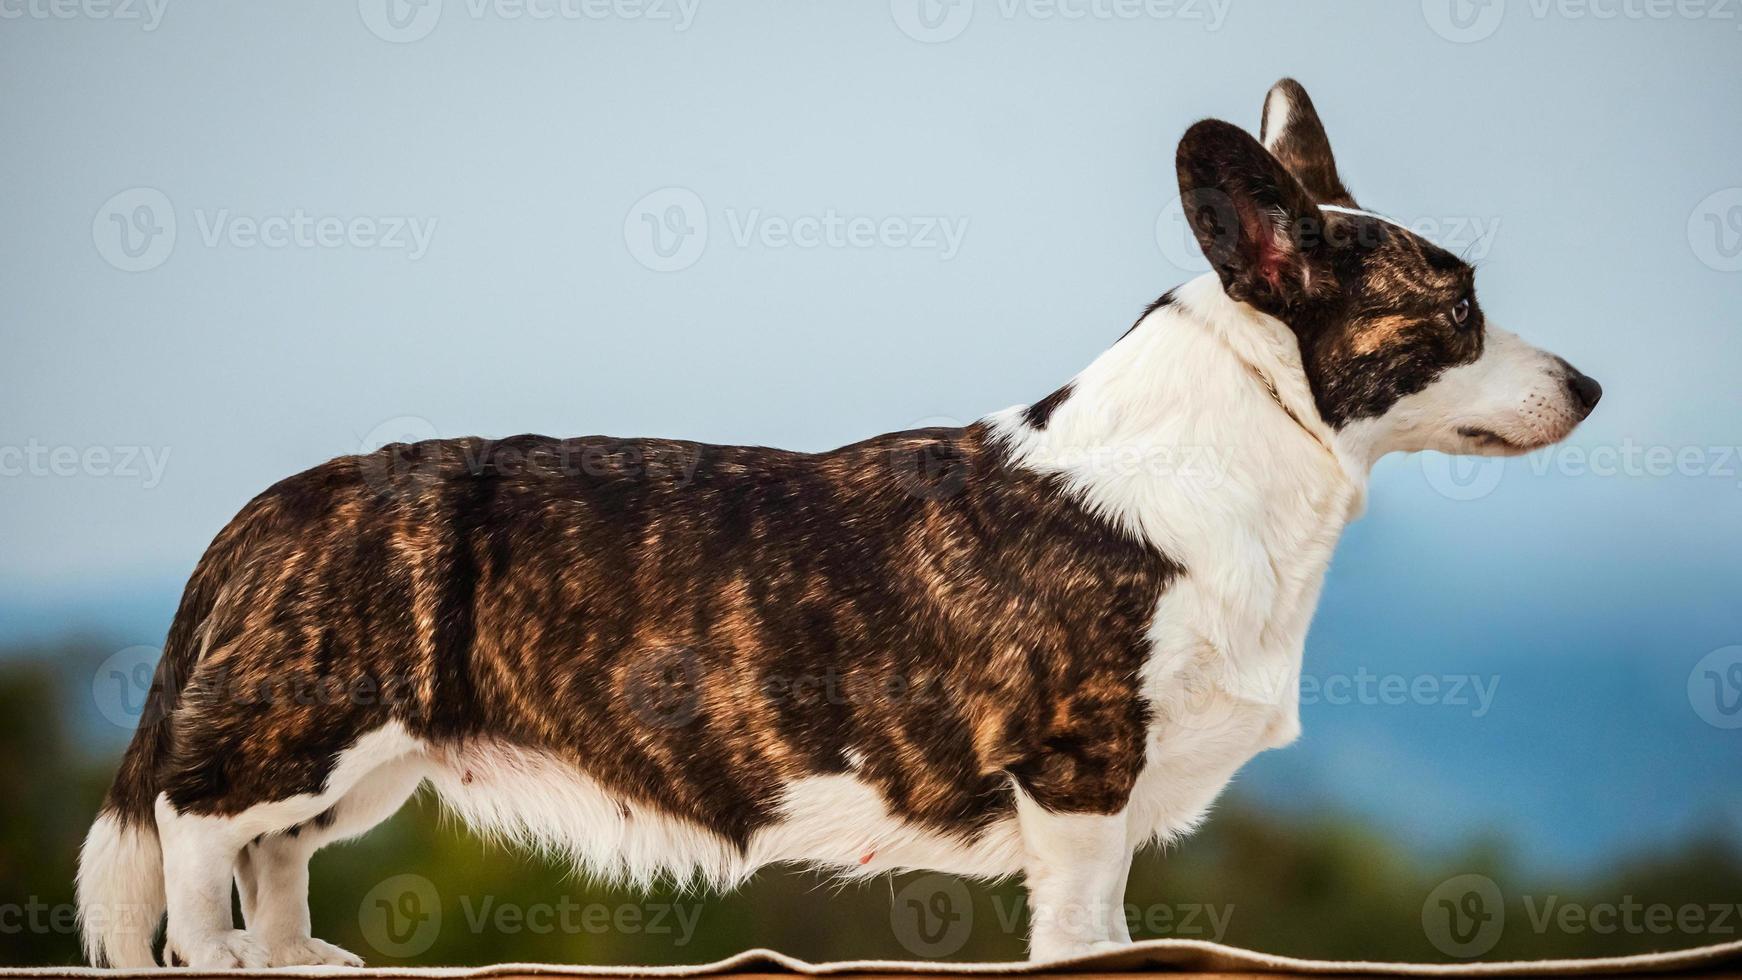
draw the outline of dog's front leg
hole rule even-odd
[[[1121,863],[1121,872],[1109,896],[1111,920],[1110,927],[1112,941],[1116,944],[1128,944],[1132,942],[1129,921],[1126,914],[1125,898],[1129,879],[1130,870],[1134,855],[1133,849],[1127,844],[1125,855]]]
[[[1025,875],[1029,898],[1031,960],[1046,960],[1077,955],[1129,942],[1123,910],[1123,893],[1131,859],[1125,814],[1064,813],[1047,809],[1026,794],[1018,792],[1018,818],[1025,851]]]

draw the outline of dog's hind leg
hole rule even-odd
[[[249,843],[243,852],[243,861],[252,871],[258,895],[253,911],[244,913],[249,934],[265,948],[271,966],[334,965],[362,966],[362,959],[344,949],[312,937],[308,900],[309,862],[315,852],[329,843],[360,835],[394,814],[415,791],[425,776],[425,761],[421,755],[411,755],[389,762],[365,776],[337,803],[307,822]]]
[[[222,675],[223,665],[201,667],[215,676],[196,675],[172,719],[171,754],[161,769],[155,811],[162,851],[168,916],[165,961],[201,969],[273,966],[270,941],[297,925],[306,933],[306,853],[255,847],[243,862],[242,849],[318,819],[378,769],[420,754],[422,747],[399,723],[376,715],[317,716],[296,700],[239,696]],[[241,869],[244,903],[262,923],[274,923],[271,938],[235,929],[231,911],[232,879]],[[293,892],[299,916],[273,914],[290,901],[277,896],[284,890]]]
[[[242,930],[235,929],[231,913],[231,885],[239,852],[251,835],[249,829],[260,817],[206,815],[179,811],[161,793],[156,802],[156,819],[164,863],[165,893],[169,917],[164,961],[170,965],[213,969],[267,967],[265,950]]]

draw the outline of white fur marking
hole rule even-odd
[[[1107,815],[1055,813],[1044,808],[1017,789],[1017,810],[1025,853],[1025,878],[1030,897],[1030,959],[1050,960],[1090,953],[1100,946],[1113,944],[1123,925],[1123,889],[1133,850],[1124,813]]]
[[[1274,88],[1267,98],[1262,116],[1261,128],[1265,136],[1264,145],[1266,149],[1273,150],[1287,129],[1291,119],[1293,105],[1284,91],[1280,88]]]
[[[805,863],[833,868],[849,878],[920,867],[974,876],[1003,876],[1020,871],[1022,851],[1013,819],[999,822],[968,841],[936,833],[894,817],[875,788],[849,774],[808,777],[787,785],[775,822],[753,833],[743,851],[705,827],[613,794],[581,770],[552,755],[496,741],[435,753],[440,763],[431,778],[446,806],[480,832],[567,858],[594,876],[646,885],[661,879],[684,884],[697,880],[719,890],[736,886],[762,866],[780,863]]]
[[[154,965],[152,942],[165,905],[161,854],[156,831],[148,826],[124,826],[116,815],[104,811],[94,823],[81,849],[76,884],[77,904],[87,962],[123,969],[147,968]]]

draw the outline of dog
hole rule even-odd
[[[149,967],[165,911],[163,962],[197,969],[362,963],[310,934],[307,863],[318,847],[367,832],[427,783],[450,810],[479,831],[563,853],[588,872],[643,884],[663,877],[727,888],[768,863],[801,863],[856,877],[917,868],[984,878],[1022,874],[1029,894],[1031,958],[1054,961],[1130,941],[1122,900],[1134,851],[1190,832],[1246,759],[1296,739],[1303,642],[1339,532],[1362,510],[1369,468],[1392,451],[1515,455],[1562,440],[1597,405],[1601,387],[1567,363],[1486,322],[1467,263],[1352,199],[1307,92],[1286,78],[1266,95],[1259,140],[1226,121],[1202,120],[1184,133],[1175,158],[1184,215],[1213,270],[1164,295],[1106,352],[1052,394],[961,427],[895,432],[819,454],[660,440],[595,437],[432,440],[334,460],[276,484],[247,504],[206,550],[183,593],[141,722],[81,853],[76,892],[92,964]],[[246,929],[231,919],[234,881]]]

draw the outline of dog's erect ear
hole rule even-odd
[[[1199,244],[1229,296],[1279,318],[1309,295],[1335,285],[1328,265],[1319,254],[1323,231],[1321,213],[1305,189],[1273,155],[1242,129],[1221,120],[1204,120],[1193,125],[1180,141],[1176,163],[1184,213]]]
[[[1299,181],[1316,202],[1353,208],[1355,201],[1340,179],[1328,138],[1318,115],[1304,88],[1292,78],[1285,78],[1271,87],[1264,104],[1260,134],[1261,142]]]

